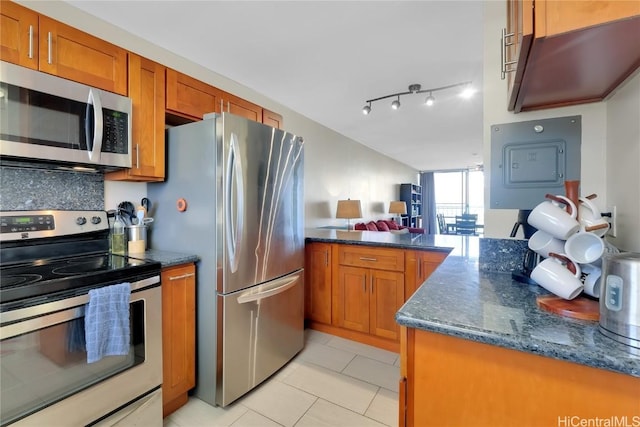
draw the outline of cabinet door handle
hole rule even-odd
[[[52,33],[50,32],[48,32],[47,40],[48,46],[48,64],[52,64]]]
[[[28,57],[29,59],[33,59],[33,25],[30,25],[29,28],[29,40]]]
[[[422,265],[422,262],[419,258],[418,260],[418,277],[422,278],[422,271],[421,273],[422,267],[421,269]]]
[[[504,80],[506,76],[506,73],[514,72],[514,69],[507,69],[508,65],[512,65],[517,63],[517,61],[507,61],[507,47],[514,45],[514,42],[507,42],[507,38],[514,37],[516,33],[507,33],[506,27],[502,29],[501,44],[501,79]]]
[[[366,283],[367,277],[366,273],[363,277],[363,292],[366,293]]]
[[[371,281],[370,288],[372,295],[374,291],[374,286],[373,275],[370,275],[370,283]]]
[[[364,257],[360,257],[360,260],[364,261],[368,261],[377,262],[377,259],[376,258]]]
[[[177,276],[173,276],[169,277],[170,282],[171,281],[183,279],[195,276],[195,273],[188,273]]]
[[[328,250],[326,250],[325,253],[325,267],[328,267]]]
[[[136,168],[140,168],[139,151],[140,151],[138,142],[136,145]]]

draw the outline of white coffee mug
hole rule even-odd
[[[582,273],[582,277],[584,288],[584,293],[593,297],[599,298],[600,296],[601,269],[593,265],[589,264],[585,264],[581,266]]]
[[[565,243],[564,248],[564,253],[572,260],[581,264],[588,264],[600,259],[604,252],[604,243],[602,238],[592,233],[581,231],[569,237]]]
[[[564,249],[565,241],[558,239],[547,233],[541,230],[537,230],[528,240],[528,248],[548,259],[550,253],[563,253]]]
[[[573,299],[579,295],[584,289],[584,285],[580,279],[581,275],[581,270],[577,263],[562,255],[551,253],[549,258],[544,260],[536,266],[532,272],[530,277],[538,284],[559,297],[569,300]]]
[[[563,196],[555,196],[548,194],[544,197],[550,199],[539,204],[532,210],[528,217],[527,222],[534,227],[547,233],[558,239],[565,240],[580,229],[580,225],[576,218],[577,216],[577,208],[569,199]],[[568,206],[569,212],[564,209],[564,205]]]
[[[587,198],[580,198],[580,205],[578,210],[579,214],[578,216],[580,225],[588,231],[599,236],[604,236],[609,228],[609,223],[606,219],[602,217],[600,212],[596,205]]]

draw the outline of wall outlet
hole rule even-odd
[[[608,219],[610,223],[610,228],[607,233],[609,235],[613,237],[617,237],[617,217],[616,206],[612,206],[607,209],[608,210],[606,211],[611,213],[611,217]]]

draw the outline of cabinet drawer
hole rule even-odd
[[[361,246],[339,246],[339,264],[344,265],[372,268],[375,269],[397,271],[404,271],[404,252],[400,250],[377,248],[369,248]]]

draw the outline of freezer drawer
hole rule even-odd
[[[266,379],[284,365],[304,347],[304,315],[303,311],[304,291],[304,270],[302,269],[286,276],[240,291],[225,295],[218,295],[218,307],[222,320],[218,325],[218,333],[216,405],[226,406]]]

